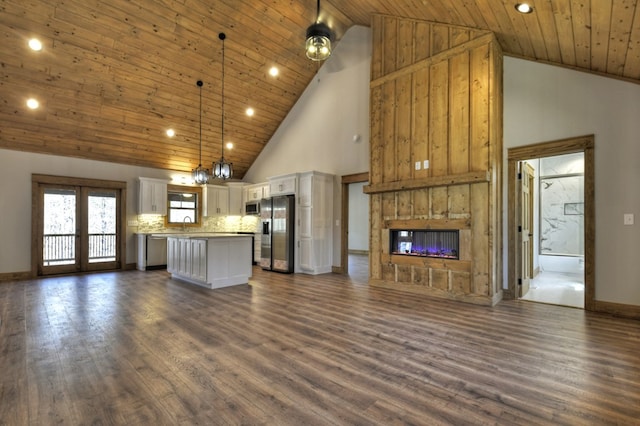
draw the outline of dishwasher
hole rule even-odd
[[[164,269],[167,265],[167,236],[149,235],[139,235],[138,242],[138,270]]]

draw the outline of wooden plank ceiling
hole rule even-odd
[[[225,157],[235,165],[236,177],[241,179],[316,73],[318,65],[305,58],[303,50],[305,30],[316,18],[316,1],[309,0],[0,0],[0,147],[183,171],[197,167],[199,154],[199,95],[196,80],[203,79],[202,155],[205,166],[221,156],[221,43],[217,33],[225,31],[225,140],[234,142],[234,149],[225,151]],[[522,16],[513,8],[517,0],[324,0],[321,5],[321,19],[332,27],[339,38],[352,25],[370,26],[372,14],[386,14],[494,31],[506,54],[565,66],[640,83],[640,8],[637,0],[534,0],[534,13]],[[45,46],[39,53],[28,50],[26,40],[37,35]],[[42,106],[33,112],[25,107],[27,97],[38,98]],[[280,75],[272,78],[267,71],[277,65]],[[176,137],[168,138],[164,133],[167,128],[176,129]],[[256,110],[253,118],[245,115],[247,106]]]

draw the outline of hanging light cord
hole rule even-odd
[[[316,23],[320,22],[319,21],[320,9],[320,0],[317,0],[317,12]]]
[[[199,92],[200,114],[199,133],[200,137],[199,152],[199,166],[197,167],[201,167],[202,163],[202,82],[198,80]]]
[[[225,52],[224,41],[227,36],[223,33],[219,33],[219,37],[222,41],[222,81],[221,79],[222,87],[221,93],[222,95],[221,122],[221,123],[222,155],[221,157],[224,162],[224,79],[225,73],[224,69],[225,57]]]

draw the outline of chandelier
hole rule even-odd
[[[219,161],[213,163],[212,169],[213,177],[225,180],[233,177],[233,167],[232,163],[226,162],[224,156],[224,57],[225,59],[224,50],[224,41],[227,36],[223,33],[219,33],[219,39],[222,40],[222,63],[221,98],[221,138],[222,146],[221,157]]]
[[[209,170],[202,167],[202,91],[203,81],[199,80],[196,83],[199,88],[200,96],[200,105],[199,107],[200,111],[199,138],[200,136],[199,155],[199,162],[198,167],[192,170],[192,177],[195,183],[199,185],[203,185],[207,183],[210,179]]]

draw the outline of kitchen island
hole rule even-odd
[[[233,234],[189,233],[173,234],[167,237],[167,270],[173,278],[213,289],[247,283],[252,274],[252,253],[253,247],[251,235]]]

